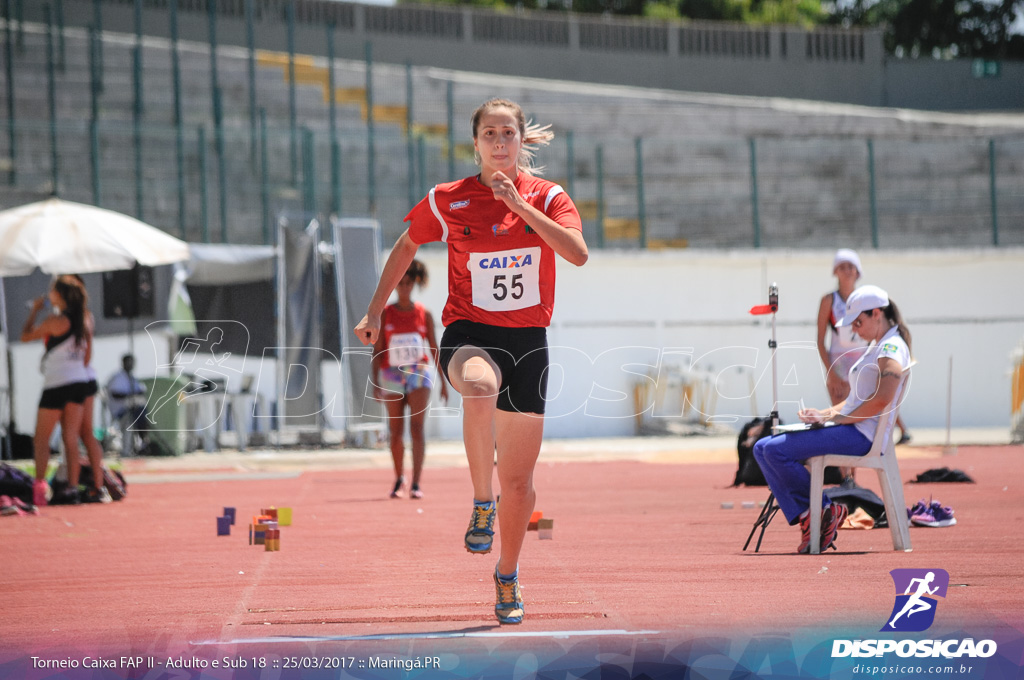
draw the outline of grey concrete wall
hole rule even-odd
[[[948,110],[991,110],[1024,109],[1023,64],[1006,62],[1000,79],[978,80],[971,73],[971,61],[895,60],[885,57],[880,31],[808,30],[782,27],[758,28],[725,24],[686,24],[666,22],[613,20],[555,13],[498,14],[484,10],[443,7],[381,7],[313,0],[299,1],[294,39],[297,53],[326,55],[326,21],[336,21],[336,57],[361,60],[370,41],[376,61],[511,75],[702,92],[782,97],[866,105]],[[283,0],[264,0],[256,3],[255,38],[259,49],[286,51],[288,43]],[[225,4],[217,18],[217,37],[221,45],[246,46],[246,31],[241,2]],[[203,41],[210,37],[205,3],[183,3],[178,15],[181,39]],[[121,0],[102,2],[104,30],[134,32],[132,3]],[[93,0],[64,0],[66,25],[86,26],[94,21]],[[168,37],[169,27],[167,9],[147,7],[142,17],[146,35]],[[26,20],[42,20],[41,3],[26,3]]]
[[[1021,110],[1024,106],[1024,62],[1000,62],[1000,74],[996,77],[977,78],[972,74],[972,60],[939,61],[928,59],[888,59],[885,64],[885,91],[882,104],[888,106],[940,110]]]

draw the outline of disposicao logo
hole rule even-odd
[[[920,632],[928,629],[933,624],[938,602],[937,597],[946,598],[949,581],[949,573],[942,569],[895,569],[890,572],[896,591],[895,603],[891,614],[885,625],[881,628],[881,632]]]
[[[880,631],[901,633],[925,631],[933,624],[938,604],[938,598],[946,598],[949,582],[949,573],[942,569],[895,569],[890,572],[896,591],[893,609]],[[997,650],[997,644],[992,640],[982,640],[975,642],[972,638],[939,640],[935,639],[905,640],[887,639],[853,640],[834,640],[831,657],[835,658],[842,657],[881,657],[889,652],[901,657],[938,658],[985,658],[993,656]]]

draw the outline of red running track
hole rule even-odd
[[[491,576],[497,555],[469,555],[461,545],[470,510],[471,489],[465,468],[427,469],[422,501],[386,499],[391,473],[381,470],[304,471],[270,479],[199,481],[210,472],[196,472],[191,481],[131,485],[127,500],[107,506],[47,507],[39,517],[0,518],[0,539],[4,546],[4,629],[0,646],[0,665],[31,655],[49,658],[67,654],[193,654],[211,644],[218,649],[242,649],[255,641],[287,638],[346,639],[362,636],[441,635],[513,632],[494,621]],[[888,573],[893,568],[941,568],[949,571],[951,587],[933,633],[981,625],[1024,631],[1020,527],[1024,521],[1024,447],[962,447],[956,457],[941,457],[937,450],[901,448],[901,471],[906,482],[928,468],[948,466],[965,470],[977,484],[904,484],[907,503],[932,496],[955,508],[958,525],[945,529],[912,528],[913,553],[893,553],[888,530],[841,531],[837,551],[818,556],[795,555],[798,533],[778,516],[767,531],[760,554],[741,549],[757,513],[740,505],[767,497],[765,488],[728,489],[735,465],[703,462],[697,452],[674,463],[606,462],[540,463],[537,470],[538,510],[554,520],[553,541],[528,534],[520,568],[527,618],[514,632],[546,638],[557,632],[656,631],[662,637],[685,639],[708,634],[753,635],[859,626],[878,631],[893,605],[893,586]],[[269,505],[293,507],[293,526],[282,528],[280,553],[247,544],[248,517]],[[216,537],[215,520],[225,505],[237,507],[238,521],[229,537]],[[861,470],[857,481],[878,491],[873,473]]]

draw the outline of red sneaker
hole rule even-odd
[[[822,553],[828,548],[833,546],[838,531],[848,515],[848,510],[845,505],[838,503],[833,503],[823,511],[820,547]]]
[[[802,535],[800,543],[797,550],[798,554],[805,554],[809,553],[810,539],[810,513],[808,512],[804,517],[799,520],[799,525],[801,528]]]

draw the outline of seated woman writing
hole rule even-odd
[[[890,408],[899,407],[893,402],[903,371],[911,366],[911,337],[899,311],[886,292],[877,286],[861,286],[847,298],[846,312],[838,325],[848,325],[871,345],[849,372],[850,395],[844,401],[824,409],[803,409],[797,414],[803,422],[811,424],[831,423],[835,426],[784,433],[760,440],[754,447],[754,455],[783,513],[791,525],[799,523],[803,534],[797,553],[809,553],[810,535],[810,512],[822,512],[821,533],[821,551],[834,544],[837,532],[848,513],[844,505],[830,503],[826,496],[813,500],[809,498],[810,476],[802,461],[818,455],[833,454],[864,456],[871,448],[880,416]]]

